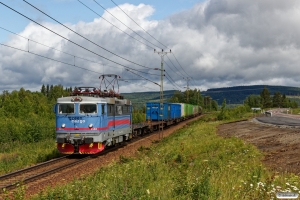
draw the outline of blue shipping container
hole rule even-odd
[[[181,117],[181,105],[179,104],[167,103],[163,103],[163,106],[161,110],[160,107],[160,103],[159,103],[150,102],[146,103],[146,120],[155,121],[165,120],[169,120],[179,118]]]
[[[181,105],[179,104],[170,103],[170,109],[171,107],[170,115],[170,119],[176,119],[181,117]]]

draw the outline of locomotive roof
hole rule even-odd
[[[119,104],[131,105],[131,101],[126,99],[110,98],[97,97],[83,96],[68,96],[66,97],[62,97],[57,99],[57,103],[76,103],[74,102],[81,103],[96,103]]]

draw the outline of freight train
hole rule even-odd
[[[146,103],[146,123],[132,124],[132,105],[130,100],[125,99],[113,90],[103,90],[93,87],[78,87],[69,96],[58,98],[54,107],[54,111],[56,115],[56,141],[58,150],[64,154],[95,154],[101,152],[108,146],[112,146],[125,141],[142,134],[152,132],[190,118],[200,115],[203,112],[200,106],[178,103],[164,103],[161,107],[159,103],[150,102]],[[111,77],[118,78],[114,75],[108,75]]]

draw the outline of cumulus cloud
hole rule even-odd
[[[121,92],[151,91],[159,91],[159,87],[152,82],[136,79],[142,79],[136,73],[156,83],[160,83],[160,72],[151,69],[160,67],[161,57],[153,52],[153,48],[167,50],[172,49],[173,55],[169,54],[164,57],[167,77],[164,82],[164,89],[183,89],[186,83],[183,78],[190,76],[194,77],[189,86],[204,89],[228,86],[261,84],[298,86],[300,70],[298,66],[300,49],[300,41],[298,36],[300,31],[297,21],[300,16],[300,2],[296,0],[263,0],[211,0],[194,5],[191,9],[171,15],[163,20],[152,20],[148,18],[156,12],[152,6],[143,4],[136,5],[124,4],[119,6],[150,34],[147,34],[131,20],[117,7],[111,8],[101,16],[128,34],[128,36],[99,17],[90,22],[80,22],[66,25],[92,41],[92,43],[66,29],[60,25],[48,22],[41,22],[47,27],[74,42],[70,42],[31,22],[19,34],[31,40],[17,36],[12,36],[5,44],[25,51],[20,51],[2,46],[0,48],[0,90],[9,90],[23,88],[28,89],[39,89],[42,84],[61,84],[65,86],[78,86],[82,85],[99,86],[100,82],[98,78],[101,73],[117,74],[122,76]],[[131,38],[130,36],[148,44],[151,48]],[[125,66],[139,71],[127,71],[124,67]],[[61,61],[57,62],[40,56],[42,56]],[[28,50],[32,53],[42,55],[38,56],[26,52]],[[118,21],[115,17],[121,20],[127,27]],[[135,30],[142,38],[129,29]],[[37,41],[48,46],[36,43],[32,40]],[[154,40],[150,35],[154,36],[158,41]],[[112,13],[114,17],[108,13]]]

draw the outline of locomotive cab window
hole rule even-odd
[[[103,104],[101,104],[101,114],[104,115],[105,113],[105,105]]]
[[[114,109],[114,105],[108,104],[107,107],[108,111],[106,112],[108,112],[108,116],[114,116],[115,114]]]
[[[80,104],[79,109],[80,114],[86,114],[84,113],[92,114],[96,114],[97,112],[97,105],[95,104]]]
[[[130,106],[126,105],[125,107],[124,105],[124,114],[130,114]]]
[[[58,111],[59,114],[74,114],[74,104],[59,104]]]
[[[120,105],[116,106],[116,112],[118,115],[122,115],[123,111],[122,113],[122,106],[118,106]]]

